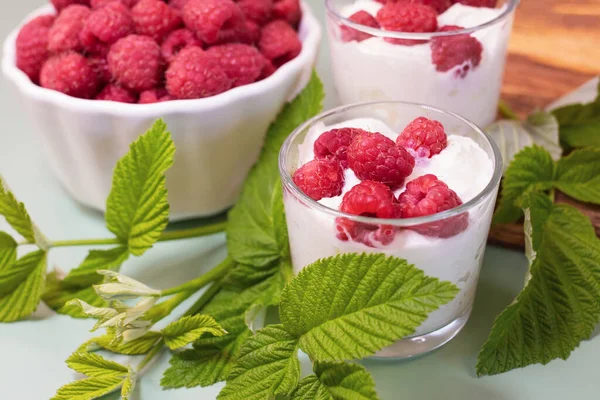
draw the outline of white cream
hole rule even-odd
[[[421,335],[438,330],[471,310],[495,200],[495,193],[469,211],[469,227],[458,235],[445,239],[425,236],[410,230],[403,230],[397,233],[393,242],[389,245],[373,248],[354,241],[341,241],[336,237],[335,218],[327,213],[306,206],[287,192],[284,199],[293,262],[295,273],[318,259],[344,253],[378,252],[406,259],[428,275],[457,284],[461,291],[454,300],[433,313],[417,330],[415,335]],[[485,151],[470,138],[449,134],[447,147],[439,154],[429,159],[419,159],[413,172],[406,182],[426,174],[434,174],[440,178],[466,202],[472,199],[482,192],[490,181],[493,173],[493,163]],[[314,142],[323,131],[343,127],[356,127],[379,132],[395,140],[398,133],[381,121],[367,118],[350,120],[333,126],[316,125],[307,135],[303,144],[299,146],[298,167],[314,158],[313,149]],[[351,170],[346,169],[343,193],[347,192],[359,181]],[[342,196],[319,200],[322,205],[338,210],[341,202]],[[404,188],[395,191],[397,196]]]
[[[348,104],[367,101],[384,100],[401,100],[426,104],[454,112],[465,117],[480,126],[485,126],[495,119],[506,55],[507,46],[513,20],[509,18],[505,22],[483,28],[472,34],[482,43],[483,51],[481,63],[469,71],[463,79],[454,74],[461,66],[446,72],[437,72],[432,60],[430,43],[412,46],[397,45],[387,42],[383,38],[373,37],[360,42],[353,41],[345,42],[341,41],[338,34],[332,35],[339,27],[330,26],[331,62],[335,84],[341,103]],[[498,9],[470,7],[457,3],[438,17],[438,26],[451,25],[458,25],[466,28],[478,26],[494,19],[503,12],[504,8]],[[348,17],[361,9],[375,15],[382,5],[374,0],[359,0],[341,9],[341,15]]]

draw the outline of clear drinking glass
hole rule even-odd
[[[438,16],[438,29],[452,24],[467,29],[429,33],[410,33],[396,32],[370,27],[353,22],[349,18],[355,11],[367,9],[374,16],[382,5],[372,0],[326,0],[328,31],[333,77],[340,104],[351,104],[359,102],[392,100],[407,101],[427,104],[457,113],[480,126],[485,126],[494,121],[499,100],[508,43],[516,7],[520,0],[499,0],[496,8],[476,8],[457,4]],[[468,60],[455,66],[451,60],[457,58]]]
[[[496,144],[474,124],[455,114],[418,104],[398,102],[376,102],[343,106],[320,115],[300,126],[288,138],[281,149],[279,163],[284,193],[284,201],[293,265],[295,273],[319,259],[345,253],[381,253],[405,259],[430,276],[454,283],[461,290],[454,300],[430,314],[429,318],[418,328],[413,336],[406,338],[379,352],[376,356],[406,358],[425,353],[441,346],[453,338],[465,324],[471,311],[502,171],[502,161]],[[455,209],[424,217],[401,219],[383,219],[347,214],[324,205],[307,196],[293,183],[292,176],[306,151],[305,139],[312,130],[358,118],[374,118],[383,122],[399,133],[409,122],[418,117],[425,117],[437,120],[443,124],[448,134],[472,138],[487,155],[493,168],[488,168],[489,179],[478,182],[483,188],[474,197]],[[384,245],[375,241],[369,246],[365,240],[341,240],[339,225],[351,230],[354,226],[374,237],[392,230],[396,232],[393,242]],[[428,236],[429,231],[443,232],[440,227],[461,225],[462,232],[448,238],[443,234],[438,237]]]

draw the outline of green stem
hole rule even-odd
[[[175,295],[169,299],[156,305],[149,310],[145,315],[154,323],[156,323],[169,315],[176,308],[182,303],[194,294],[197,291],[185,291]]]
[[[161,339],[146,355],[137,367],[137,372],[140,373],[156,355],[158,355],[164,347],[164,340]]]
[[[161,292],[161,296],[166,296],[183,292],[192,291],[196,291],[212,282],[213,282],[222,278],[232,269],[235,263],[229,256],[223,262],[205,274],[183,284],[172,288],[166,289]]]
[[[508,119],[515,120],[520,120],[519,116],[516,114],[504,100],[500,100],[498,107],[500,114],[504,117]]]
[[[219,291],[223,287],[222,281],[213,283],[203,294],[186,312],[183,316],[194,315],[196,314],[206,306]]]

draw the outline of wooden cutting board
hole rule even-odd
[[[600,0],[522,0],[517,12],[509,52],[502,94],[502,98],[522,117],[535,110],[544,108],[582,85],[600,73]],[[523,226],[518,224],[492,226],[489,240],[492,244],[519,248],[524,246]],[[557,202],[574,205],[590,218],[600,236],[600,207],[584,204],[569,198],[561,193],[557,193],[556,198]],[[594,83],[591,83],[567,96],[562,103],[586,102],[593,98]]]

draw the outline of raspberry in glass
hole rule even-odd
[[[460,3],[464,5],[475,7],[480,7],[495,8],[497,3],[497,0],[451,0],[453,4],[458,3]]]
[[[407,149],[411,149],[417,157],[431,158],[431,156],[438,154],[447,146],[447,135],[442,124],[440,122],[423,117],[419,117],[414,120],[401,132],[396,141],[397,144]]]
[[[360,128],[341,128],[324,132],[318,137],[314,144],[314,154],[316,159],[327,159],[339,162],[343,169],[348,167],[347,155],[348,147],[351,144],[354,137],[359,134],[368,133]]]
[[[464,78],[469,71],[479,66],[482,58],[483,47],[479,40],[467,34],[458,34],[458,35],[439,37],[433,38],[431,43],[432,57],[432,61],[435,66],[437,71],[446,72],[456,67],[460,67],[455,71],[455,75],[460,78]],[[456,31],[464,28],[457,26],[450,25],[439,28],[439,32]]]
[[[389,31],[416,33],[436,32],[437,28],[437,13],[435,9],[427,5],[416,3],[398,2],[396,3],[386,3],[378,12],[376,18],[381,27]],[[417,40],[390,38],[384,38],[390,43],[402,45],[415,45],[424,43],[423,41]]]
[[[353,41],[363,41],[373,36],[369,34],[344,25],[341,25],[341,37],[344,42]],[[380,28],[379,24],[376,19],[372,15],[365,11],[361,10],[351,15],[348,19],[353,22],[369,27],[374,28]]]
[[[327,160],[313,160],[301,166],[294,174],[292,178],[295,184],[306,194],[313,199],[318,201],[323,198],[335,197],[341,194],[344,183],[344,175],[343,170],[338,162]]]

